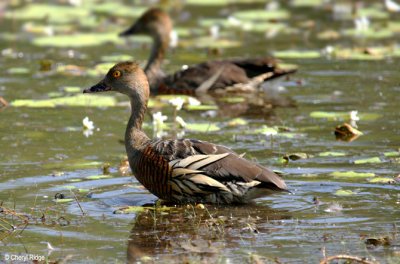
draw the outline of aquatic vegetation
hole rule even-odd
[[[150,97],[149,112],[161,115],[155,125],[149,114],[143,127],[148,134],[158,125],[162,137],[174,138],[187,137],[222,142],[247,158],[281,171],[292,192],[255,201],[253,205],[228,207],[199,204],[187,206],[162,205],[133,178],[128,162],[122,155],[124,148],[120,143],[129,102],[118,96],[80,96],[81,91],[110,68],[116,62],[135,59],[144,62],[152,39],[140,36],[127,40],[118,37],[117,33],[145,11],[150,4],[145,1],[69,1],[38,3],[34,1],[10,1],[0,4],[2,56],[0,87],[0,241],[3,253],[30,252],[45,256],[47,262],[163,262],[179,263],[280,262],[329,263],[333,262],[398,263],[398,216],[400,177],[398,170],[400,155],[398,147],[398,107],[399,79],[396,67],[400,59],[398,1],[353,1],[293,0],[285,2],[258,0],[189,0],[179,4],[169,0],[158,4],[172,15],[176,31],[173,47],[164,64],[165,72],[172,72],[206,60],[273,55],[284,60],[279,66],[298,70],[298,74],[278,80],[285,89],[284,95],[296,100],[296,108],[286,108],[264,99],[262,95],[216,94],[214,99],[165,95]],[[103,128],[90,137],[82,137],[82,131],[95,131],[95,126]],[[347,135],[336,141],[333,135],[336,126],[336,133]],[[88,130],[81,121],[86,116],[91,118],[85,122]]]

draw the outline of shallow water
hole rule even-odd
[[[141,187],[134,177],[120,175],[117,169],[125,151],[121,142],[129,112],[125,104],[114,107],[73,107],[69,106],[50,108],[6,107],[0,113],[0,199],[4,208],[0,218],[1,262],[10,256],[36,254],[52,261],[66,260],[72,263],[153,261],[158,262],[206,262],[231,263],[263,261],[267,263],[317,263],[326,255],[346,254],[374,259],[382,263],[400,263],[400,242],[398,236],[400,221],[400,187],[398,182],[392,184],[371,182],[372,177],[335,177],[329,174],[339,171],[375,173],[376,177],[393,178],[400,174],[399,155],[385,156],[387,152],[399,151],[400,129],[398,124],[400,92],[399,58],[393,57],[380,60],[348,60],[323,57],[314,59],[298,58],[283,61],[299,65],[299,72],[279,84],[287,88],[281,96],[293,98],[297,107],[255,108],[250,106],[242,111],[243,104],[235,105],[218,102],[219,108],[215,117],[204,117],[204,111],[178,111],[186,122],[216,122],[222,129],[212,132],[186,132],[185,136],[224,144],[260,163],[282,171],[292,193],[258,199],[252,205],[224,207],[207,205],[206,209],[183,207],[152,210],[157,199]],[[47,74],[39,71],[39,60],[49,59],[56,63],[93,67],[101,61],[100,56],[129,54],[144,62],[149,52],[148,45],[136,44],[133,38],[118,44],[104,44],[97,47],[65,48],[38,47],[30,43],[37,35],[20,32],[24,21],[3,18],[0,28],[6,33],[17,33],[20,39],[0,41],[1,57],[0,95],[10,102],[19,99],[47,99],[50,92],[63,92],[63,86],[88,87],[99,80],[100,76],[74,76],[62,74]],[[299,31],[293,34],[281,34],[271,39],[265,39],[264,34],[223,29],[223,33],[243,43],[241,47],[223,49],[219,57],[267,55],[271,52],[292,49],[320,50],[329,45],[356,46],[395,45],[397,35],[391,38],[372,40],[346,37],[335,41],[318,40],[315,35],[324,28],[353,28],[352,21],[330,21],[331,11],[327,8],[299,8],[284,5],[291,15],[286,24]],[[231,4],[221,8],[185,5],[175,23],[182,28],[196,25],[197,19],[207,17],[226,17],[227,13],[241,9],[264,8],[264,4]],[[335,140],[334,127],[350,120],[313,118],[309,114],[316,111],[347,112],[359,110],[358,128],[365,134],[350,142]],[[176,48],[168,57],[166,71],[176,70],[182,65],[213,58],[204,48]],[[289,127],[292,136],[249,133],[264,125]],[[107,29],[116,33],[129,25],[133,18],[114,20],[98,15]],[[82,120],[87,115],[100,130],[87,138],[82,134]],[[283,164],[280,159],[284,154],[302,152],[313,156]],[[130,214],[113,214],[116,209],[127,206],[147,205],[146,210]],[[389,245],[367,246],[365,240],[372,237],[389,237]],[[103,163],[110,163],[110,178],[92,179],[86,177],[102,174]],[[249,123],[243,126],[227,126],[228,120],[239,115]],[[66,203],[54,203],[55,193],[61,193],[73,200]],[[380,157],[381,163],[354,164],[355,160]],[[29,72],[17,74],[7,72],[14,67],[25,67]],[[345,156],[319,156],[326,151],[343,152]],[[162,107],[162,112],[172,119],[172,107]],[[316,27],[308,28],[301,25],[306,20],[313,20]],[[147,117],[146,132],[152,136],[151,119]],[[397,21],[400,15],[391,14],[388,21]],[[123,96],[113,95],[120,102],[126,101]],[[352,191],[341,197],[339,190]],[[377,115],[373,118],[365,117],[365,113]],[[54,249],[49,251],[47,241]],[[182,19],[189,14],[188,20]]]

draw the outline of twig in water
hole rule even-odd
[[[329,264],[330,261],[335,260],[341,259],[348,260],[356,261],[356,262],[364,264],[378,264],[378,262],[373,261],[369,261],[363,258],[358,257],[354,256],[346,255],[337,255],[333,256],[327,257],[320,261],[320,264]]]
[[[80,202],[79,202],[77,197],[73,191],[70,192],[74,195],[74,198],[78,205],[82,213],[82,216],[85,216],[86,214],[80,204]]]

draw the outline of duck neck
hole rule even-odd
[[[169,36],[167,36],[165,32],[164,34],[157,34],[153,36],[153,43],[151,52],[150,57],[147,64],[145,68],[145,72],[148,78],[150,85],[151,86],[152,86],[156,83],[159,78],[163,76],[162,70],[161,69],[161,65],[165,55],[167,49],[169,44]]]
[[[135,150],[139,150],[145,143],[149,141],[148,136],[142,130],[142,125],[147,107],[147,99],[144,100],[140,98],[131,97],[131,115],[126,129],[125,138],[125,143],[128,155],[129,157],[129,153],[133,153]],[[140,95],[134,95],[138,97]]]

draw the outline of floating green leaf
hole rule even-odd
[[[241,126],[247,125],[248,123],[245,119],[239,118],[235,118],[231,120],[227,123],[227,125],[232,127]]]
[[[81,34],[63,35],[50,36],[38,37],[33,40],[33,44],[38,46],[55,47],[63,48],[66,47],[82,47],[95,46],[102,45],[106,43],[122,43],[123,41],[117,34],[113,33],[79,33]]]
[[[391,184],[395,182],[396,181],[392,178],[382,177],[375,177],[368,180],[371,183],[380,183]]]
[[[311,59],[320,58],[321,56],[320,52],[318,51],[309,51],[292,50],[289,50],[285,51],[278,51],[274,52],[274,56],[278,57],[278,58],[297,59]]]
[[[215,105],[187,105],[184,107],[186,110],[193,111],[203,111],[214,110],[218,110],[218,107]]]
[[[378,157],[373,157],[369,158],[356,160],[355,159],[354,164],[358,164],[373,163],[382,163],[381,159]]]
[[[322,152],[318,154],[318,155],[322,157],[333,156],[335,157],[344,156],[347,154],[343,152]]]
[[[10,74],[26,74],[30,73],[30,70],[28,68],[22,67],[13,67],[15,68],[10,68],[6,71]]]
[[[104,3],[96,3],[93,7],[93,11],[97,12],[98,13],[120,17],[138,17],[143,13],[146,11],[147,7],[139,6],[136,3],[133,8],[132,4],[131,6],[125,5],[117,1],[108,1]]]
[[[391,30],[387,29],[372,29],[364,30],[348,29],[343,31],[343,35],[347,36],[365,38],[376,39],[389,38],[393,36],[393,32]]]
[[[133,56],[125,54],[118,54],[116,55],[105,55],[101,56],[101,60],[107,62],[113,62],[128,61],[133,60],[134,58]]]
[[[185,128],[188,130],[198,132],[212,132],[219,131],[220,129],[216,124],[212,123],[186,123],[186,124]]]
[[[358,172],[352,171],[337,171],[329,174],[331,176],[336,177],[340,177],[357,178],[366,178],[373,177],[376,175],[373,173]]]
[[[60,106],[70,106],[93,107],[112,107],[117,105],[117,102],[115,98],[111,96],[99,95],[89,95],[80,94],[72,96],[55,98],[38,100],[25,99],[21,100],[16,100],[10,103],[13,107],[23,107],[44,108],[52,108]]]
[[[325,2],[322,0],[292,0],[291,3],[292,6],[297,7],[316,7],[320,6]]]
[[[356,194],[356,193],[351,190],[340,189],[336,191],[335,194],[337,196],[350,196]]]
[[[67,181],[72,182],[80,182],[83,180],[78,178],[77,178],[75,179],[70,179]]]
[[[75,189],[78,187],[71,185],[66,185],[64,186],[63,187],[63,188],[69,190]]]
[[[238,19],[245,20],[263,21],[268,20],[284,20],[289,18],[290,17],[290,13],[286,10],[281,9],[279,10],[271,10],[255,9],[253,10],[246,10],[238,11],[233,13],[232,16]]]
[[[386,12],[378,7],[369,7],[367,8],[361,8],[357,10],[357,14],[361,17],[367,17],[371,19],[387,19],[389,18],[389,14],[390,13]]]
[[[22,8],[6,11],[5,17],[10,19],[31,20],[43,20],[45,19],[50,22],[57,23],[69,23],[83,19],[90,16],[89,10],[79,7],[67,6],[44,4],[32,3]]]
[[[55,199],[54,201],[57,203],[66,203],[74,201],[74,199],[70,198],[66,198],[62,199]]]
[[[124,214],[139,213],[144,211],[145,209],[144,207],[140,206],[127,206],[129,207],[125,207],[117,209],[112,213],[117,214]]]
[[[255,22],[249,23],[251,22],[246,22],[241,26],[244,31],[257,32],[264,32],[273,31],[274,33],[277,32],[288,30],[288,25],[281,23],[273,22],[275,23],[269,22]]]
[[[231,1],[229,0],[187,0],[184,2],[188,5],[192,5],[209,6],[222,6],[226,5]]]
[[[318,111],[314,111],[310,113],[310,117],[314,118],[318,118],[335,119],[345,119],[350,117],[349,113],[347,112],[330,112]]]
[[[85,177],[86,179],[93,180],[103,179],[112,178],[112,176],[110,175],[91,175],[93,176],[89,176]]]
[[[81,87],[71,86],[66,86],[62,88],[64,89],[63,90],[68,93],[80,93],[82,92],[82,88]]]
[[[393,157],[400,156],[400,152],[398,151],[392,151],[383,153],[385,155],[383,156],[389,157]]]

